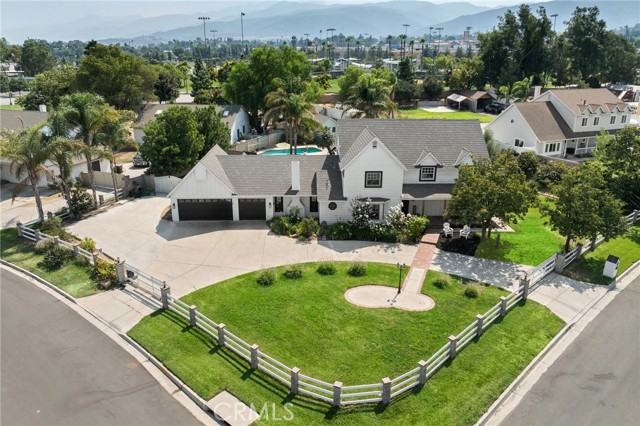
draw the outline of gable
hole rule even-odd
[[[427,152],[423,151],[423,152],[419,158],[415,165],[418,166],[438,166],[442,167],[443,165],[431,152]]]

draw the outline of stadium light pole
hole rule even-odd
[[[211,19],[209,18],[211,17],[204,16],[202,16],[197,18],[198,20],[202,20],[203,24],[203,30],[205,49],[207,45],[206,30],[206,21]]]

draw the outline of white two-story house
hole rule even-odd
[[[400,120],[378,119],[346,119],[337,121],[337,155],[299,155],[295,156],[229,155],[216,146],[192,169],[170,194],[173,220],[262,220],[285,214],[296,206],[301,214],[316,217],[322,222],[331,223],[351,220],[351,204],[356,200],[369,201],[376,207],[373,220],[382,220],[391,206],[402,204],[404,213],[441,217],[446,207],[461,164],[473,164],[473,158],[489,157],[479,122],[470,120]]]
[[[552,89],[536,96],[531,102],[514,103],[492,122],[487,127],[504,149],[511,148],[518,152],[531,151],[542,156],[571,158],[592,156],[597,147],[597,137],[603,129],[607,134],[613,134],[629,123],[632,112],[628,105],[621,101],[607,89]]]

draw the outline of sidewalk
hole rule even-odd
[[[403,292],[409,293],[420,294],[426,274],[430,268],[433,256],[436,250],[436,244],[438,240],[439,234],[425,234],[420,241],[418,248],[411,265],[410,270],[403,284]]]

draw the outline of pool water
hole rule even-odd
[[[273,149],[269,149],[259,154],[263,155],[289,155],[289,148],[275,148]],[[307,154],[313,154],[322,152],[322,150],[316,147],[298,147],[296,150],[296,154],[302,155]]]

